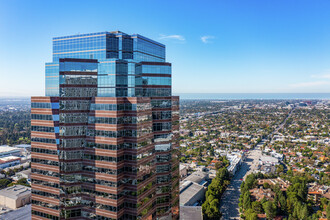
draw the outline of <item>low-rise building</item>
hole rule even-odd
[[[196,171],[190,175],[180,182],[180,206],[196,206],[201,204],[205,197],[205,193],[207,188],[204,186],[207,184],[208,174],[205,172],[200,171]]]
[[[197,171],[193,173],[184,179],[183,182],[188,181],[194,182],[198,184],[203,185],[206,181],[208,178],[208,174],[205,172],[199,171]]]
[[[29,182],[31,174],[31,169],[27,169],[29,170],[24,170],[20,172],[17,172],[15,175],[15,179],[18,180],[24,178],[28,180]]]
[[[180,220],[203,220],[202,209],[202,207],[200,206],[180,206]]]
[[[232,175],[236,175],[235,174],[239,169],[240,164],[241,166],[241,156],[240,156],[236,154],[228,154],[227,157],[230,163],[230,164],[227,168],[228,172],[232,174]]]
[[[330,200],[330,188],[329,186],[314,184],[310,184],[308,188],[308,196],[316,202],[319,202],[322,197],[326,198],[326,199]]]
[[[253,200],[260,201],[265,198],[265,199],[269,200],[273,200],[275,196],[275,192],[274,192],[270,189],[265,189],[261,186],[260,188],[255,188],[250,190],[251,195],[253,199]]]
[[[31,151],[31,145],[25,144],[21,144],[19,145],[15,145],[15,148],[19,148],[21,152],[22,155],[29,155]]]
[[[32,150],[31,149],[31,145],[25,144],[18,144],[20,145],[15,145],[15,147],[20,149],[24,149],[28,151]]]
[[[16,209],[25,205],[31,203],[31,188],[25,186],[19,185],[13,185],[15,186],[8,187],[4,189],[0,190],[0,205],[2,205],[12,209]]]
[[[212,179],[216,177],[217,171],[215,170],[210,170],[209,169],[208,174],[209,179]]]
[[[207,188],[202,185],[199,184],[191,181],[185,181],[180,187],[180,206],[195,206],[200,205],[199,203],[204,200],[205,194]]]
[[[277,177],[279,178],[269,179],[259,179],[258,181],[258,185],[260,186],[264,184],[264,183],[268,183],[268,184],[273,186],[277,185],[279,186],[281,191],[286,191],[289,186],[290,186],[290,182],[287,181],[282,179],[283,178]]]
[[[257,170],[253,171],[256,173],[260,172],[260,173],[264,174],[268,174],[275,173],[276,169],[276,167],[271,164],[267,164],[263,165],[259,164]]]
[[[194,136],[197,136],[204,135],[208,134],[208,131],[195,131]]]
[[[277,151],[272,151],[270,154],[271,156],[277,159],[282,160],[283,160],[284,156],[285,155],[275,152]]]
[[[263,165],[268,164],[274,165],[274,166],[279,164],[279,160],[276,158],[275,157],[262,155],[259,160],[259,163]]]
[[[20,164],[21,158],[16,156],[8,156],[4,157],[1,157],[0,160],[0,169],[3,169],[9,167],[16,166],[14,165],[18,165]]]
[[[10,167],[4,168],[3,170],[7,172],[8,170],[15,169],[15,168],[20,169],[22,166],[24,170],[25,169],[28,169],[30,166],[30,162],[25,162],[23,163],[21,159],[21,163],[17,165]]]
[[[186,177],[188,172],[187,171],[187,167],[181,164],[180,163],[179,169],[180,167],[180,177],[182,178]]]
[[[0,146],[0,158],[10,156],[20,156],[21,154],[21,150],[19,148],[11,147],[7,145],[4,145]]]

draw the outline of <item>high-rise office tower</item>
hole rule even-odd
[[[179,155],[177,149],[179,122],[179,98],[171,95],[171,64],[165,61],[165,45],[136,34],[130,35],[117,31],[58,37],[53,39],[53,62],[46,64],[46,97],[31,97],[32,183],[32,219],[97,219],[102,220],[123,219],[177,219],[179,212]]]

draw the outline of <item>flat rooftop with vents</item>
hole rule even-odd
[[[16,209],[27,204],[31,203],[31,188],[29,187],[24,186],[20,185],[16,185],[0,190],[0,205],[2,205],[12,209]]]

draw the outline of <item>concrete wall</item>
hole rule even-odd
[[[30,195],[26,195],[18,198],[17,199],[13,199],[8,197],[2,196],[0,194],[0,205],[2,205],[12,209],[16,209],[27,204],[31,203],[31,193]]]

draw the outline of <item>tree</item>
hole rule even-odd
[[[216,162],[215,165],[215,169],[218,170],[223,167],[222,164],[222,162]]]
[[[218,199],[214,199],[210,198],[210,200],[205,201],[202,206],[202,208],[205,219],[210,220],[220,219],[222,215],[220,211],[219,210],[219,201]]]
[[[248,220],[258,220],[257,214],[251,209],[248,209],[245,213],[245,219]]]
[[[0,135],[0,145],[2,144],[6,144],[10,145],[22,143],[30,143],[30,111],[28,110],[21,110],[17,111],[1,111],[0,114],[0,126],[1,130]]]
[[[292,181],[293,184],[289,187],[287,191],[288,199],[293,201],[291,202],[295,203],[297,201],[304,203],[307,201],[307,195],[308,193],[307,182],[305,178],[293,178]]]
[[[287,210],[287,203],[286,198],[283,192],[284,191],[279,190],[277,191],[276,192],[276,196],[278,201],[280,205],[280,209],[282,213],[282,214],[286,214]]]
[[[240,190],[243,191],[245,188],[244,189],[245,185],[245,181],[243,181],[240,186]],[[242,193],[243,193],[243,192],[242,191]],[[244,191],[244,193],[245,193],[245,192]]]
[[[248,191],[246,192],[245,193],[243,199],[243,207],[245,210],[253,208],[252,207],[250,196],[250,192]]]
[[[307,219],[308,215],[309,217],[308,212],[307,205],[304,205],[302,209],[300,209],[299,217],[301,217],[298,219]]]
[[[259,214],[263,213],[263,210],[262,205],[259,201],[255,201],[253,202],[252,203],[252,208],[255,213]]]
[[[208,189],[206,193],[206,199],[202,206],[202,208],[203,214],[205,219],[215,220],[216,219],[220,219],[222,215],[220,211],[219,210],[219,200],[226,188],[229,183],[229,174],[226,168],[222,168],[218,170],[218,171],[215,178],[213,179],[211,183],[208,187]]]
[[[326,213],[327,219],[330,219],[330,202],[329,202],[326,209]]]
[[[181,157],[180,160],[183,164],[184,163],[186,162],[186,157]]]
[[[255,175],[251,174],[249,175],[248,175],[245,181],[245,185],[247,185],[248,189],[251,189],[252,188],[254,184],[256,179]]]
[[[22,185],[30,187],[30,185],[27,180],[26,178],[22,178],[17,181],[17,185]]]
[[[214,152],[214,148],[212,146],[210,149],[210,156],[214,156],[215,155]]]
[[[328,205],[328,199],[324,197],[323,197],[321,198],[320,199],[320,205],[322,206],[320,206],[322,210],[326,210],[326,208]]]
[[[266,189],[270,188],[270,187],[269,183],[265,182],[263,185],[263,188]]]
[[[15,183],[13,183],[13,182],[8,185],[9,186],[17,185],[21,185],[29,187],[31,187],[29,183],[28,183],[26,178],[23,178],[19,180]]]
[[[6,172],[6,176],[11,176],[15,175],[15,172],[11,169],[10,169]]]
[[[274,202],[268,201],[263,204],[263,208],[266,214],[268,220],[269,219],[273,219],[276,215],[276,206],[272,203]]]
[[[283,172],[284,170],[284,169],[283,165],[277,165],[276,173],[279,174]]]
[[[6,179],[0,179],[0,188],[4,188],[8,186],[8,184],[12,183],[11,182],[10,180]]]

